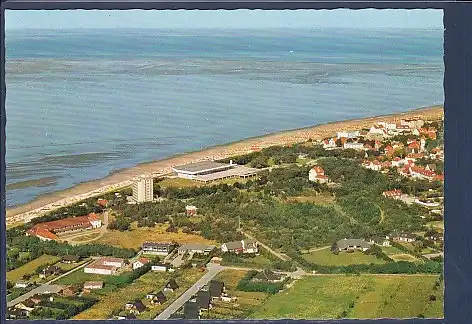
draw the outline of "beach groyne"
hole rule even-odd
[[[135,167],[116,172],[102,179],[86,182],[65,190],[41,196],[26,204],[7,209],[6,214],[7,224],[25,222],[58,208],[70,205],[85,199],[96,196],[125,187],[130,186],[133,178],[144,173],[167,174],[171,172],[172,166],[206,160],[217,160],[248,153],[254,145],[264,148],[276,145],[287,145],[304,142],[310,139],[317,140],[333,136],[339,131],[349,131],[367,128],[380,121],[385,121],[389,122],[398,121],[402,118],[415,117],[420,117],[426,120],[431,119],[439,119],[444,115],[442,106],[434,106],[409,111],[401,113],[335,122],[299,129],[284,131],[253,138],[246,139],[233,143],[208,148],[201,151],[188,153],[153,162],[139,164]]]

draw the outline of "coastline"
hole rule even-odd
[[[247,153],[254,144],[262,148],[277,145],[286,145],[304,141],[311,139],[315,140],[333,136],[340,130],[355,130],[372,126],[375,121],[391,121],[401,118],[417,116],[427,119],[436,119],[444,116],[443,105],[424,107],[399,113],[332,122],[296,129],[280,131],[260,136],[248,138],[226,144],[209,147],[202,150],[178,154],[162,160],[141,163],[134,167],[115,171],[104,178],[81,183],[71,188],[39,196],[28,203],[6,209],[6,221],[10,224],[29,220],[51,210],[74,203],[92,196],[97,196],[106,192],[130,185],[133,177],[145,173],[163,174],[170,173],[172,166],[210,159],[217,160]]]

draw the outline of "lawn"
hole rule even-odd
[[[391,246],[389,247],[382,246],[381,248],[383,252],[389,256],[397,254],[404,254],[405,252],[396,247]]]
[[[265,268],[269,267],[272,263],[272,261],[268,258],[262,255],[258,255],[254,257],[242,258],[244,257],[238,258],[237,262],[233,261],[228,262],[224,261],[222,261],[221,265],[226,266],[237,266],[246,267],[261,268]]]
[[[227,294],[232,297],[237,297],[234,302],[215,301],[214,306],[209,312],[203,312],[202,318],[209,319],[245,319],[267,300],[269,296],[268,294],[259,292],[244,292],[236,290],[236,287],[241,278],[248,272],[239,270],[225,270],[222,272],[214,279],[224,281]]]
[[[335,275],[333,276],[321,276],[307,277],[295,282],[294,286],[284,292],[270,297],[258,311],[250,316],[255,319],[279,319],[283,318],[304,319],[333,319],[342,317],[353,318],[404,318],[415,317],[422,314],[434,317],[443,317],[442,313],[437,306],[431,305],[429,297],[433,293],[433,286],[437,276],[375,276],[367,275],[357,276]]]
[[[6,277],[7,275],[7,280],[14,283],[15,282],[22,279],[23,275],[28,274],[35,274],[35,270],[40,266],[55,263],[61,259],[57,256],[43,255],[39,257],[14,270],[7,272]]]
[[[193,187],[202,186],[202,183],[190,179],[176,178],[166,178],[158,183],[160,187],[178,187],[176,188]]]
[[[150,241],[165,242],[174,241],[181,244],[186,243],[194,243],[215,244],[215,241],[208,240],[198,235],[192,234],[186,234],[181,231],[181,229],[176,233],[170,232],[166,232],[168,225],[160,224],[153,228],[143,227],[137,227],[135,223],[133,223],[130,231],[126,231],[122,232],[118,231],[108,231],[99,239],[94,242],[99,243],[122,247],[123,248],[132,248],[136,249],[141,247],[142,243],[146,241]]]
[[[389,257],[395,261],[401,261],[413,262],[417,262],[421,261],[419,260],[415,257],[409,254],[397,254],[393,255],[389,255],[391,256]]]
[[[83,269],[78,269],[80,270],[75,271],[70,274],[59,279],[55,282],[56,284],[65,285],[73,285],[78,284],[83,285],[84,282],[89,281],[104,281],[111,276],[107,275],[105,275],[95,274],[85,273]]]
[[[354,253],[341,252],[337,255],[333,254],[330,249],[324,249],[305,254],[303,254],[303,258],[304,258],[308,261],[321,265],[334,266],[341,266],[353,264],[371,264],[369,263],[380,264],[385,262],[383,260],[379,259],[372,255],[366,255],[362,252],[358,251],[352,252]]]
[[[427,226],[438,229],[444,230],[444,222],[442,221],[431,221],[433,222],[429,222],[428,221]]]

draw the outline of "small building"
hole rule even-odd
[[[144,254],[148,254],[166,256],[172,252],[172,251],[175,247],[175,243],[169,242],[144,242],[142,245],[142,249]]]
[[[325,183],[329,182],[329,178],[325,175],[324,169],[319,166],[314,166],[309,172],[309,180],[312,181],[320,183]]]
[[[212,280],[209,284],[208,290],[212,299],[216,299],[220,298],[223,294],[225,290],[225,288],[224,283],[220,281]]]
[[[70,297],[78,295],[81,291],[81,290],[79,286],[67,286],[61,290],[60,294],[65,297]]]
[[[182,255],[186,253],[193,253],[206,254],[206,255],[212,252],[215,248],[215,247],[216,246],[197,243],[187,243],[178,248],[178,254]]]
[[[337,242],[337,246],[340,252],[341,251],[349,251],[358,250],[365,251],[367,250],[372,246],[364,240],[362,239],[342,239]]]
[[[224,243],[221,247],[222,252],[230,252],[239,254],[240,253],[247,254],[254,253],[258,253],[258,245],[256,240],[250,239],[245,239],[247,240],[236,241]]]
[[[98,199],[97,201],[97,205],[98,205],[103,208],[107,208],[108,206],[108,200],[104,199]]]
[[[6,313],[7,320],[8,319],[25,319],[29,316],[30,312],[30,311],[14,307],[9,307]]]
[[[197,207],[192,205],[188,205],[185,207],[187,216],[196,216],[197,214]]]
[[[216,264],[220,264],[222,260],[222,258],[218,257],[214,256],[216,257],[212,257],[210,261],[212,263]]]
[[[161,272],[165,272],[169,270],[169,266],[166,264],[159,263],[159,264],[152,265],[151,268],[152,271]]]
[[[84,283],[84,287],[83,285],[84,290],[91,290],[102,289],[103,287],[103,281],[87,281],[85,282]]]
[[[186,319],[200,319],[201,313],[201,312],[196,302],[193,302],[189,301],[185,303],[183,309],[183,318]]]
[[[132,266],[133,270],[135,270],[142,267],[150,262],[151,262],[151,260],[147,258],[139,258],[139,259],[133,262]]]
[[[90,273],[108,275],[114,275],[120,269],[124,266],[124,259],[120,258],[107,257],[103,257],[91,263],[84,268],[84,273]]]
[[[50,265],[42,270],[39,274],[39,278],[43,279],[53,275],[56,275],[62,273],[62,269],[60,267],[52,265]]]
[[[26,281],[19,281],[17,282],[16,282],[14,287],[17,288],[27,288],[32,284]]]
[[[211,300],[212,300],[211,294],[210,291],[201,290],[197,292],[196,302],[197,304],[199,309],[202,310],[208,310],[212,308]]]
[[[179,287],[175,280],[176,279],[170,279],[166,284],[164,288],[164,291],[168,291],[173,292],[178,289],[179,289]]]
[[[135,300],[137,301],[127,303],[125,306],[125,309],[128,310],[136,315],[141,313],[145,311],[146,309],[146,307],[141,300]]]
[[[397,189],[389,191],[385,191],[382,193],[383,197],[387,198],[396,199],[401,199],[403,196],[403,192],[401,190]]]
[[[61,262],[63,263],[70,264],[79,262],[80,258],[79,256],[73,255],[65,255],[61,258]]]
[[[160,305],[166,302],[167,300],[167,298],[162,291],[158,291],[147,295],[146,298],[148,298],[150,300],[150,304],[156,305]]]
[[[286,277],[279,274],[274,273],[274,272],[267,269],[263,271],[260,271],[257,275],[252,278],[252,281],[259,282],[266,282],[275,283],[283,281]]]
[[[373,236],[369,241],[370,244],[376,244],[376,245],[388,247],[391,246],[390,240],[389,236],[383,237],[377,236]]]
[[[415,235],[411,233],[397,233],[399,234],[392,235],[393,239],[393,241],[398,242],[402,242],[411,243],[416,241],[416,235]]]
[[[337,147],[336,142],[336,140],[334,138],[330,138],[322,141],[322,143],[323,149],[328,150],[332,150],[336,148]]]

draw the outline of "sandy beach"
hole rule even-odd
[[[442,106],[430,107],[417,109],[402,113],[329,123],[306,128],[279,132],[259,137],[246,139],[233,143],[208,148],[201,151],[187,153],[157,161],[140,164],[135,167],[118,171],[102,179],[86,182],[65,190],[41,196],[26,204],[17,206],[6,210],[7,224],[26,221],[39,216],[51,210],[74,203],[92,196],[98,196],[103,193],[130,185],[132,178],[144,173],[165,174],[171,172],[171,166],[211,159],[216,160],[246,153],[250,151],[251,146],[256,145],[263,148],[275,145],[286,145],[305,141],[309,139],[320,139],[336,135],[336,131],[347,130],[356,130],[372,126],[377,121],[395,121],[401,118],[418,116],[426,120],[437,119],[444,115]]]

